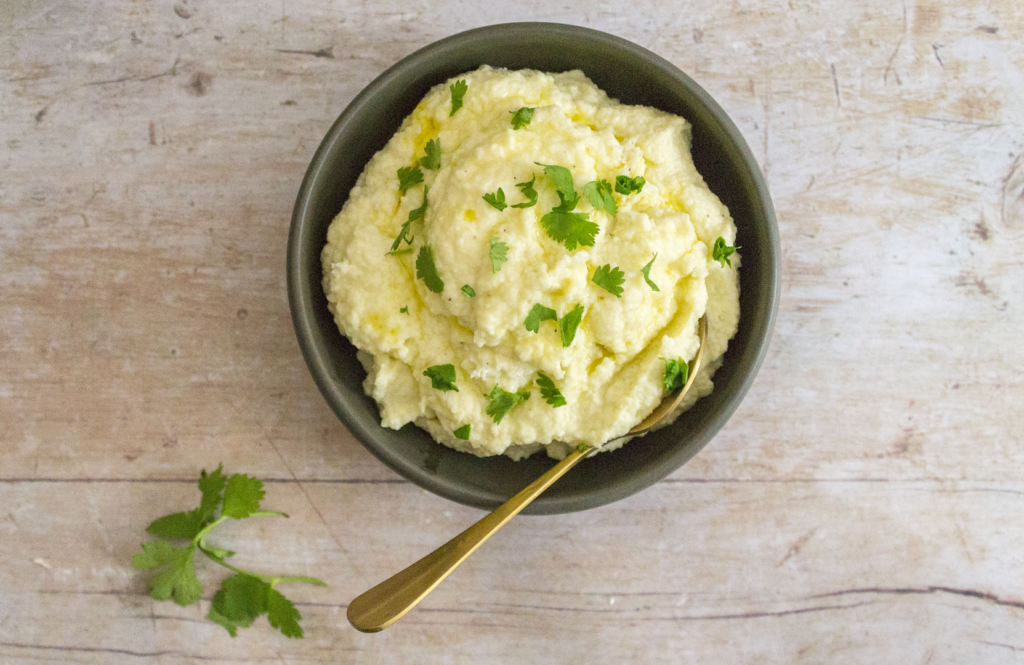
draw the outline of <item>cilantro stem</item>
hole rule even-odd
[[[299,582],[311,584],[318,586],[328,586],[323,581],[316,578],[304,576],[275,576],[265,575],[239,568],[228,563],[221,558],[208,551],[202,543],[197,543],[198,549],[201,551],[209,558],[220,565],[238,574],[247,575],[258,579],[269,584],[273,587],[282,582]]]

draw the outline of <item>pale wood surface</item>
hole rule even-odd
[[[770,9],[754,3],[485,2],[161,0],[157,2],[2,0],[0,15],[0,662],[589,663],[1010,663],[1024,661],[1024,309],[1024,10],[1018,1],[798,2]],[[448,33],[511,19],[563,21],[604,29],[651,48],[694,76],[733,116],[761,161],[776,200],[783,240],[783,302],[771,352],[749,396],[719,437],[691,463],[645,493],[585,514],[516,520],[397,626],[374,637],[355,633],[343,618],[348,599],[445,541],[480,514],[422,491],[381,466],[336,422],[311,381],[293,338],[285,293],[284,252],[291,207],[306,164],[329,125],[358,91],[397,59]],[[218,463],[271,480],[266,505],[292,513],[290,522],[226,526],[223,535],[253,567],[323,576],[330,589],[296,588],[307,639],[288,641],[261,622],[235,639],[203,619],[210,596],[191,609],[151,601],[129,563],[150,519],[195,502],[194,477]]]

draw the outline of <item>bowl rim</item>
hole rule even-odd
[[[458,486],[425,470],[394,450],[377,442],[374,431],[382,426],[368,427],[359,419],[327,369],[330,359],[314,333],[316,322],[312,304],[314,296],[305,278],[309,267],[302,250],[309,230],[303,222],[309,213],[313,185],[327,166],[326,159],[343,133],[346,125],[405,69],[417,63],[480,40],[490,40],[498,33],[505,38],[517,31],[527,31],[532,38],[543,32],[560,38],[576,36],[599,42],[641,58],[679,82],[711,113],[737,151],[754,187],[758,206],[763,212],[771,254],[771,287],[766,317],[755,326],[749,342],[756,350],[731,398],[710,419],[695,447],[679,446],[629,482],[612,488],[598,487],[584,496],[569,496],[540,504],[542,496],[529,512],[542,513],[573,512],[612,503],[653,485],[679,468],[710,441],[733,414],[751,387],[767,354],[778,313],[781,290],[781,243],[774,206],[760,166],[738,128],[720,105],[693,79],[666,59],[628,40],[594,29],[552,22],[514,22],[489,25],[457,33],[431,43],[402,58],[379,75],[357,94],[334,122],[316,150],[300,186],[292,216],[287,247],[287,290],[293,325],[302,355],[318,388],[332,410],[358,441],[381,462],[411,482],[435,494],[466,505],[485,508],[496,506],[493,498],[469,486]]]

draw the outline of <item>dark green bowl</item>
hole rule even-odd
[[[774,210],[759,167],[737,128],[713,99],[689,77],[662,58],[628,41],[594,30],[558,24],[518,23],[480,28],[445,38],[408,56],[379,76],[350,103],[321,143],[301,185],[290,230],[287,267],[290,307],[299,344],[313,377],[330,406],[352,433],[382,462],[421,487],[460,503],[492,509],[534,480],[554,463],[541,453],[518,463],[504,457],[479,458],[444,447],[412,424],[395,431],[381,427],[377,406],[361,389],[365,373],[356,358],[356,349],[341,335],[330,314],[322,288],[320,255],[328,228],[368,160],[381,149],[432,86],[481,65],[555,72],[580,69],[612,97],[625,103],[647,105],[686,117],[693,125],[693,157],[699,171],[730,210],[738,229],[737,244],[742,246],[740,327],[715,378],[715,390],[668,427],[580,464],[533,503],[526,512],[546,514],[579,511],[612,502],[646,488],[676,470],[708,443],[732,414],[753,381],[767,349],[779,301],[780,245]]]

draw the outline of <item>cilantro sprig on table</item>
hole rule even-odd
[[[198,484],[202,496],[199,507],[190,511],[170,514],[153,521],[146,529],[149,533],[162,539],[143,543],[141,552],[134,555],[132,562],[134,569],[157,571],[148,581],[150,596],[156,600],[173,600],[177,605],[188,606],[199,601],[203,588],[195,573],[195,557],[197,552],[235,573],[222,582],[220,589],[215,593],[207,618],[224,627],[232,637],[236,637],[238,628],[251,626],[259,616],[266,614],[271,625],[287,637],[301,638],[304,634],[299,622],[302,616],[292,603],[275,588],[281,583],[296,582],[326,586],[321,579],[303,576],[273,576],[256,573],[236,567],[225,561],[236,553],[213,545],[206,540],[215,527],[229,519],[239,520],[254,517],[277,516],[288,517],[282,512],[259,510],[265,494],[262,481],[243,474],[224,475],[220,464],[212,474],[202,470]],[[174,546],[172,540],[185,541],[184,546]]]

